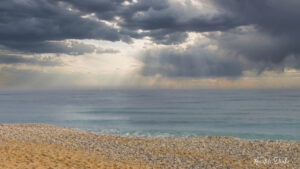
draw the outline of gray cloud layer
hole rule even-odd
[[[15,49],[28,52],[41,53],[47,52],[51,53],[56,52],[65,52],[69,54],[74,53],[82,54],[82,51],[70,51],[70,47],[65,49],[65,45],[62,43],[52,43],[47,41],[58,41],[68,39],[99,39],[112,41],[116,41],[120,40],[120,35],[117,30],[110,27],[106,24],[102,22],[84,18],[82,17],[83,13],[77,10],[71,10],[70,5],[62,1],[40,0],[19,1],[3,0],[0,6],[0,44],[1,44],[11,49]]]
[[[300,65],[300,24],[299,20],[300,14],[300,2],[296,0],[279,1],[269,0],[231,0],[227,1],[217,0],[212,0],[212,4],[220,11],[219,15],[201,20],[207,21],[204,25],[197,25],[197,29],[192,29],[186,23],[184,31],[191,30],[189,31],[201,32],[205,31],[212,32],[206,36],[211,40],[213,45],[218,47],[219,50],[207,55],[202,48],[198,53],[194,50],[188,49],[183,52],[174,51],[170,53],[168,49],[163,49],[154,55],[144,55],[143,61],[145,65],[142,72],[146,75],[153,73],[160,74],[167,76],[205,76],[217,76],[232,77],[242,75],[244,71],[250,70],[260,73],[266,70],[284,71],[285,68],[292,68],[299,69]],[[218,57],[220,52],[225,50],[227,54],[222,53],[222,57]],[[174,26],[175,29],[182,29],[181,26]],[[222,33],[214,33],[215,29]],[[210,67],[221,71],[215,71],[215,69],[206,69]],[[202,58],[209,58],[210,62]],[[233,68],[235,73],[231,73]],[[212,24],[212,27],[207,26]]]
[[[202,78],[213,77],[237,77],[242,75],[242,64],[236,59],[232,57],[222,57],[217,55],[212,51],[205,49],[205,46],[193,46],[183,50],[175,50],[171,48],[166,48],[162,50],[156,51],[148,51],[144,54],[143,61],[145,65],[142,70],[142,74],[146,76],[152,76],[158,74],[165,76],[172,77],[198,77]]]
[[[144,75],[160,74],[172,77],[182,76],[195,77],[232,77],[241,76],[245,70],[252,70],[260,72],[267,70],[281,70],[287,67],[299,69],[300,40],[300,4],[299,0],[288,0],[284,1],[268,0],[197,0],[213,9],[201,11],[189,0],[178,3],[166,0],[140,0],[136,2],[129,0],[31,0],[24,1],[10,0],[1,0],[0,5],[0,44],[11,50],[22,51],[26,53],[64,53],[72,55],[79,55],[95,51],[94,47],[85,44],[75,43],[70,46],[61,41],[68,39],[91,39],[130,42],[134,39],[138,39],[149,36],[153,42],[160,44],[179,44],[186,41],[187,32],[212,32],[206,37],[220,50],[227,53],[207,51],[201,47],[197,50],[190,48],[183,50],[162,49],[161,51],[147,51],[142,58],[145,66],[142,71]],[[113,27],[103,21],[114,22],[119,28]],[[94,17],[86,17],[93,13]],[[243,31],[241,27],[248,27]],[[104,52],[99,49],[99,53]],[[222,33],[214,33],[217,31]]]
[[[299,39],[300,37],[300,24],[299,20],[300,12],[299,8],[300,6],[300,2],[296,0],[279,1],[269,0],[247,0],[243,1],[233,0],[226,1],[218,0],[214,0],[214,3],[219,7],[231,13],[235,17],[232,19],[243,20],[247,25],[251,24],[255,26],[258,32],[251,32],[247,35],[241,35],[240,32],[236,32],[235,35],[231,35],[233,39],[231,41],[227,41],[233,46],[228,48],[235,49],[240,52],[246,54],[249,59],[258,60],[267,60],[274,63],[283,61],[282,60],[286,57],[293,54],[298,56],[300,51],[299,45],[300,45]],[[259,35],[265,38],[264,42],[259,42]],[[239,47],[239,42],[243,42]],[[252,44],[250,40],[254,40]],[[243,43],[247,43],[243,47]],[[241,38],[246,39],[241,41]],[[232,45],[234,42],[236,45]]]
[[[13,49],[15,48],[19,49],[24,44],[32,43],[32,45],[37,45],[41,42],[44,46],[46,41],[56,41],[68,39],[97,39],[113,41],[117,41],[121,40],[129,42],[131,38],[140,38],[146,36],[150,36],[156,43],[171,44],[183,42],[186,37],[185,31],[197,31],[201,32],[206,31],[225,30],[240,25],[226,16],[209,16],[185,17],[188,19],[179,19],[183,17],[177,14],[183,7],[179,5],[173,5],[166,0],[140,0],[135,3],[128,1],[130,5],[124,5],[125,0],[89,0],[85,1],[75,0],[39,0],[17,1],[6,0],[1,1],[0,14],[0,44]],[[106,24],[103,20],[115,22],[122,28],[118,30]],[[98,20],[83,16],[87,15],[95,13]],[[151,31],[147,33],[137,33],[139,29]],[[184,12],[178,14],[187,15]],[[122,18],[116,21],[116,17]]]
[[[91,53],[95,51],[96,49],[95,45],[90,45],[78,42],[70,41],[72,42],[67,43],[59,41],[42,41],[38,42],[20,43],[19,42],[5,43],[11,48],[13,48],[10,50],[21,51],[25,53],[46,53],[63,54],[61,53],[72,55],[81,55],[87,53]]]
[[[21,56],[11,55],[0,55],[0,64],[12,65],[17,64],[35,65],[46,66],[57,66],[62,64],[62,63],[56,60],[54,60],[48,57],[49,58],[37,58],[39,57],[26,58]]]

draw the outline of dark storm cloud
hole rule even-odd
[[[216,76],[220,75],[225,77],[232,75],[226,73],[227,68],[230,73],[233,67],[225,61],[233,62],[238,61],[240,66],[239,69],[233,69],[238,75],[242,75],[244,71],[254,71],[261,73],[266,70],[281,72],[286,68],[291,68],[300,69],[300,23],[299,19],[300,15],[300,1],[294,0],[281,1],[267,0],[231,0],[227,1],[219,0],[213,0],[212,3],[221,13],[212,17],[207,17],[203,16],[190,22],[187,21],[181,25],[175,18],[169,17],[162,25],[163,30],[169,27],[166,25],[174,25],[169,29],[172,31],[180,30],[184,31],[203,32],[211,32],[206,37],[220,50],[231,54],[229,55],[224,55],[221,60],[217,51],[206,57],[212,60],[219,60],[216,62],[209,62],[202,60],[203,56],[200,54],[192,53],[196,51],[188,49],[181,53],[175,52],[171,53],[166,53],[164,48],[155,57],[146,54],[142,60],[144,62],[143,73],[150,74],[153,72],[167,76],[203,76],[203,69],[210,66],[219,68],[224,74],[213,74]],[[156,29],[156,26],[145,25],[140,22],[135,23],[140,24],[149,29]],[[142,17],[142,21],[155,18],[147,15]],[[199,64],[199,69],[194,65]],[[161,18],[166,17],[166,15],[162,15]],[[191,25],[198,25],[194,27]],[[216,30],[220,32],[215,33]]]
[[[132,31],[141,30],[146,30],[150,32],[138,34],[140,37],[149,36],[155,43],[170,44],[175,44],[184,42],[186,39],[186,32],[201,32],[220,31],[224,31],[244,24],[244,22],[240,20],[234,20],[229,14],[223,13],[219,15],[214,14],[200,15],[190,16],[189,12],[193,13],[200,9],[193,8],[192,4],[188,3],[190,1],[185,1],[185,5],[181,5],[172,3],[166,0],[159,1],[155,0],[151,1],[142,0],[135,4],[130,6],[119,16],[123,19],[118,23],[121,27]],[[137,6],[142,6],[139,8],[135,7]]]
[[[228,77],[232,78],[237,77],[242,75],[242,64],[236,59],[232,57],[226,57],[218,56],[212,51],[208,50],[203,46],[195,46],[182,50],[175,50],[170,48],[166,48],[162,50],[150,50],[145,53],[143,58],[144,66],[142,70],[142,74],[146,76],[152,76],[158,74],[169,77],[198,77],[202,78],[213,77]]]
[[[177,4],[177,6],[166,0],[140,0],[136,2],[121,0],[89,0],[85,1],[75,0],[34,0],[20,1],[2,0],[0,10],[0,44],[12,48],[17,48],[23,45],[42,45],[51,44],[46,41],[58,41],[68,39],[98,39],[112,41],[119,41],[132,42],[131,38],[141,38],[147,36],[151,37],[154,42],[165,44],[174,44],[183,42],[187,36],[185,31],[195,31],[200,32],[207,31],[226,30],[242,24],[226,15],[186,17],[187,13],[179,13],[183,6]],[[99,20],[105,20],[115,22],[122,28],[116,29]],[[148,33],[137,33],[139,29],[151,31]],[[96,18],[84,17],[95,13]],[[180,19],[183,15],[186,19]],[[116,17],[120,18],[118,21]]]
[[[96,14],[98,18],[109,20],[112,20],[117,14],[117,13],[123,5],[121,4],[128,0],[85,0],[86,1],[78,0],[62,0],[62,2],[65,2],[69,4],[74,8],[86,13],[94,13]],[[55,0],[58,1],[60,0]]]
[[[132,29],[155,30],[167,30],[170,32],[176,32],[180,31],[183,32],[188,31],[197,32],[218,31],[222,31],[242,25],[242,22],[236,21],[226,15],[218,16],[198,16],[186,19],[187,20],[179,20],[180,18],[179,14],[176,14],[177,10],[168,8],[164,10],[158,10],[158,11],[151,9],[144,13],[135,15],[128,19],[121,25]]]
[[[230,0],[226,1],[218,0],[213,0],[213,3],[219,8],[225,10],[233,15],[237,19],[242,20],[249,24],[255,24],[262,29],[267,32],[278,34],[276,33],[282,34],[286,34],[290,35],[293,33],[299,34],[300,24],[298,18],[300,14],[299,8],[300,6],[300,1],[296,0],[277,1],[275,0],[242,0],[244,1],[236,0]]]
[[[0,7],[0,44],[12,50],[22,50],[26,52],[43,53],[54,53],[81,54],[85,52],[74,49],[66,48],[65,43],[54,43],[48,41],[62,41],[68,39],[92,39],[113,41],[117,41],[121,40],[127,42],[131,42],[133,38],[140,38],[147,35],[141,35],[134,29],[129,29],[125,28],[116,29],[103,22],[103,20],[112,21],[116,21],[115,19],[116,15],[124,20],[128,20],[138,12],[144,12],[151,9],[158,10],[166,7],[166,1],[150,0],[152,1],[142,0],[134,3],[130,0],[125,2],[131,3],[128,5],[124,5],[125,0],[89,0],[85,1],[77,0],[28,0],[24,1],[8,0],[2,0]],[[92,14],[96,14],[96,17],[87,17]],[[86,48],[86,44],[85,46],[80,48]]]
[[[50,58],[41,58],[35,57],[27,58],[19,56],[13,55],[1,55],[0,53],[0,64],[12,65],[17,64],[35,65],[44,66],[54,66],[61,65],[62,63],[58,61],[54,60]]]
[[[6,47],[10,48],[12,50],[18,51],[22,51],[28,53],[49,53],[62,54],[77,55],[81,55],[87,53],[92,53],[94,52],[96,48],[95,46],[82,43],[73,41],[69,42],[70,43],[58,41],[54,42],[54,41],[49,42],[49,41],[36,42],[22,43],[10,41],[11,42],[6,42],[4,43]]]
[[[70,9],[69,5],[61,1],[39,0],[16,1],[8,0],[2,0],[0,6],[0,44],[11,49],[23,50],[27,52],[44,53],[56,53],[54,52],[73,54],[71,53],[79,54],[84,53],[92,48],[87,49],[87,45],[83,45],[83,47],[79,47],[79,44],[74,44],[81,49],[79,51],[74,48],[67,48],[64,43],[54,43],[48,41],[61,41],[67,39],[99,39],[103,40],[116,41],[120,40],[120,35],[117,30],[100,21],[98,21],[82,17],[83,13],[75,9],[71,10]]]
[[[281,1],[265,0],[247,0],[243,1],[237,0],[222,1],[222,0],[202,1],[202,3],[213,4],[219,11],[211,14],[201,13],[193,15],[189,13],[197,13],[197,10],[190,1],[183,1],[183,4],[173,2],[166,0],[140,0],[136,2],[129,0],[88,0],[84,1],[78,0],[34,0],[20,1],[2,0],[0,10],[1,15],[0,19],[1,23],[0,36],[2,41],[34,41],[76,39],[100,39],[112,41],[117,41],[125,38],[121,36],[129,36],[135,38],[139,38],[145,36],[154,36],[154,41],[158,35],[162,35],[167,38],[173,34],[178,34],[186,32],[200,32],[225,31],[243,25],[255,24],[269,32],[280,33],[289,32],[298,34],[300,26],[297,19],[300,13],[298,9],[300,3],[296,0]],[[81,16],[93,14],[100,19],[117,22],[122,30],[116,30],[103,22]],[[138,29],[154,31],[155,32],[137,34]],[[116,21],[116,17],[122,18]]]
[[[291,68],[295,68],[298,66],[291,64],[287,61],[294,57],[299,57],[299,55],[295,55],[297,48],[293,49],[293,45],[290,38],[282,37],[271,36],[267,34],[261,32],[257,32],[257,30],[247,31],[247,33],[235,30],[231,32],[225,32],[221,34],[212,34],[207,36],[216,43],[220,49],[229,51],[236,57],[242,57],[245,63],[245,68],[254,70],[260,73],[266,70],[282,70],[286,67]]]
[[[271,70],[280,67],[289,67],[298,68],[299,65],[291,64],[287,61],[294,57],[296,61],[300,54],[300,23],[299,19],[300,15],[300,1],[294,0],[281,1],[269,0],[247,0],[243,1],[235,0],[224,1],[220,0],[214,0],[214,2],[218,8],[225,10],[233,15],[238,20],[243,20],[248,25],[252,24],[255,29],[247,32],[239,31],[238,29],[231,31],[224,32],[223,34],[214,38],[221,47],[235,52],[240,55],[244,56],[248,60],[254,64],[260,65],[260,71],[267,69]]]
[[[81,17],[82,13],[76,10],[67,10],[70,9],[67,4],[61,2],[45,0],[39,0],[17,1],[5,0],[1,2],[0,11],[1,15],[0,19],[1,23],[0,32],[1,41],[32,41],[53,40],[76,39],[100,39],[114,41],[120,40],[118,32],[114,29],[105,24],[105,23]]]

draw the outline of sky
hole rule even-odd
[[[1,0],[0,5],[0,88],[40,89],[57,88],[94,88],[98,89],[107,88],[300,88],[300,0],[294,0],[155,0],[7,0]]]

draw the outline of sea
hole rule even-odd
[[[300,89],[294,89],[193,89],[114,89],[112,90],[0,90],[0,123],[42,123],[58,125],[101,133],[118,135],[148,137],[178,137],[211,136],[231,136],[250,139],[273,139],[300,140]]]

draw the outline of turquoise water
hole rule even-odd
[[[158,137],[173,136],[181,137],[211,135],[220,135],[233,136],[245,138],[256,138],[279,139],[300,140],[300,90],[295,89],[285,90],[175,90],[159,90],[97,90],[65,91],[61,90],[53,91],[0,91],[0,123],[44,123],[60,125],[103,133],[107,133],[121,135],[144,136],[154,136]]]

